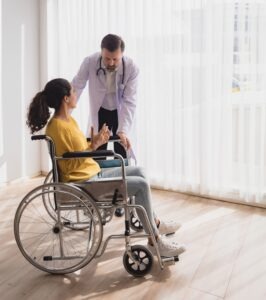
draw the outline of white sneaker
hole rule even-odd
[[[163,239],[159,238],[157,241],[158,248],[161,256],[168,257],[173,257],[178,256],[184,252],[186,251],[186,249],[185,245],[173,243]],[[148,243],[148,249],[155,255],[156,255],[156,251],[154,246]]]
[[[182,224],[171,220],[169,221],[160,221],[160,223],[158,229],[160,234],[163,235],[167,235],[175,233],[182,225]]]

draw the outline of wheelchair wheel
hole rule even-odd
[[[143,227],[140,221],[137,216],[135,211],[131,211],[130,214],[130,225],[131,229],[132,229],[137,232],[141,232],[143,229]]]
[[[143,226],[140,221],[138,217],[135,209],[131,209],[130,214],[130,225],[131,229],[132,229],[137,232],[141,232],[143,230]],[[130,200],[130,204],[135,204],[135,198],[131,196],[129,199]]]
[[[67,184],[57,183],[50,183],[36,188],[27,194],[21,202],[16,212],[14,223],[14,233],[17,244],[24,257],[33,265],[43,271],[55,274],[66,274],[80,269],[89,263],[96,254],[101,244],[103,231],[100,214],[94,202],[87,194],[76,187]],[[57,207],[56,217],[51,218],[44,204],[44,193],[48,195],[47,199],[55,199]],[[71,230],[74,226],[83,228],[83,230]],[[82,216],[78,221],[76,218],[77,211]]]
[[[55,220],[57,219],[57,206],[54,195],[53,193],[45,193],[44,191],[43,196],[43,203],[50,217]],[[74,217],[74,213],[72,211],[71,216],[71,220],[69,220],[67,215],[65,215],[65,221],[64,219],[65,226],[66,226],[74,230],[81,230],[86,229],[87,224],[83,224],[79,222],[80,217],[80,212],[78,209],[75,214],[76,222],[73,222]],[[44,181],[44,186],[49,183],[53,183],[53,178],[52,169],[47,175]],[[49,188],[46,185],[45,189]],[[49,187],[52,188],[52,186]]]
[[[129,273],[135,277],[140,277],[144,276],[149,273],[152,267],[153,263],[153,256],[149,250],[145,247],[141,245],[135,245],[131,247],[131,257],[127,251],[124,253],[123,262],[124,266],[128,273]]]

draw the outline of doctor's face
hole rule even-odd
[[[123,51],[122,53],[121,48],[119,48],[116,50],[112,52],[109,51],[105,48],[103,48],[102,51],[102,58],[104,65],[108,71],[113,71],[118,67],[121,62],[122,57],[123,55]]]

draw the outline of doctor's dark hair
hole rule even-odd
[[[121,37],[118,36],[114,34],[107,34],[102,40],[101,45],[101,49],[105,48],[106,49],[111,52],[113,52],[120,48],[121,48],[121,51],[124,52],[125,46],[125,44]]]
[[[26,124],[30,128],[31,134],[38,131],[44,127],[47,123],[50,117],[50,112],[49,108],[52,108],[58,111],[60,107],[65,96],[70,96],[71,91],[71,87],[70,83],[66,80],[61,78],[57,78],[52,80],[47,83],[43,91],[37,93],[30,104],[28,111]]]

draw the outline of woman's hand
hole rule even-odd
[[[92,141],[92,149],[95,150],[101,146],[102,145],[108,142],[110,136],[110,132],[107,125],[105,124],[104,124],[101,129],[98,133],[99,134],[94,135]]]

